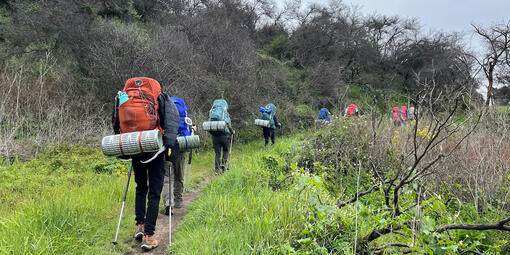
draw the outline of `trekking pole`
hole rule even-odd
[[[133,166],[132,163],[128,174],[128,179],[126,187],[125,194],[123,200],[120,214],[117,228],[116,232],[115,239],[113,242],[114,245],[117,245],[118,235],[122,218],[124,208],[126,199],[129,186],[130,179],[132,170],[133,168]]]
[[[226,169],[230,170],[231,164],[231,155],[233,140],[234,135],[232,132],[231,139],[231,140],[229,152],[228,163],[228,168]]]
[[[175,177],[171,178],[170,177],[172,176],[169,176],[169,198],[170,202],[169,215],[169,241],[168,246],[170,247],[172,243],[171,239],[172,239],[171,235],[172,229],[172,205],[171,205],[173,194],[173,184],[175,181]],[[173,171],[175,171],[175,165],[173,168]],[[170,175],[173,175],[173,172],[170,172]],[[172,180],[173,178],[173,182]]]
[[[191,150],[188,157],[188,164],[186,173],[185,184],[184,183],[185,188],[183,189],[187,190],[189,189],[190,177],[189,178],[190,173],[192,158],[192,150]]]

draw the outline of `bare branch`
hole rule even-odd
[[[441,233],[447,230],[461,229],[468,230],[493,230],[510,231],[510,226],[505,225],[510,221],[510,217],[496,223],[492,223],[470,224],[456,224],[446,225],[441,227],[436,230],[436,232]]]

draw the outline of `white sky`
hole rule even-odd
[[[377,13],[388,15],[398,15],[403,17],[418,18],[423,28],[424,32],[434,31],[457,32],[465,32],[467,43],[471,43],[472,31],[471,23],[485,25],[490,25],[498,23],[507,23],[510,19],[510,0],[342,0],[346,5],[357,5],[361,6],[361,12],[365,14]],[[315,2],[323,4],[327,4],[330,0],[308,0],[308,2]],[[474,41],[472,45],[474,49],[480,49],[480,42]]]

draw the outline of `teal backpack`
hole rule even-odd
[[[230,121],[228,113],[228,103],[223,99],[218,99],[213,102],[213,103],[212,107],[209,113],[209,121],[226,121],[224,122],[228,125],[225,125],[225,130],[223,131],[216,131],[210,133],[213,135],[223,135],[230,134],[230,129],[228,128]]]
[[[269,104],[265,106],[265,110],[260,112],[262,112],[262,114],[261,119],[266,120],[268,120],[270,124],[270,127],[268,128],[274,129],[276,128],[275,124],[274,117],[276,113],[276,106],[273,104]]]

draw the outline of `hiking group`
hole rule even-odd
[[[183,192],[185,185],[184,180],[188,181],[192,155],[192,149],[200,147],[200,140],[196,134],[196,127],[191,119],[184,100],[177,97],[171,97],[164,93],[159,82],[153,79],[144,77],[139,77],[127,80],[122,91],[117,92],[112,118],[113,128],[115,135],[104,137],[102,144],[103,153],[108,156],[116,156],[122,160],[131,160],[131,166],[114,242],[116,244],[132,171],[133,171],[136,185],[135,206],[135,231],[133,237],[141,242],[141,248],[145,250],[151,250],[159,246],[159,242],[154,237],[155,229],[159,211],[159,205],[162,193],[165,210],[165,214],[171,217],[174,208],[183,208]],[[228,103],[223,99],[218,99],[213,102],[209,115],[209,119],[202,124],[203,129],[211,134],[215,153],[214,174],[221,174],[229,169],[230,154],[232,146],[234,131],[228,111]],[[269,104],[264,107],[260,107],[261,119],[264,123],[263,132],[266,147],[271,139],[271,145],[275,145],[275,129],[281,127],[276,114],[276,105]],[[188,167],[186,172],[186,158],[188,154]]]
[[[321,109],[320,109],[318,117],[315,121],[318,124],[326,123],[326,124],[331,122],[332,115],[328,109],[327,108],[323,108]],[[362,116],[356,104],[351,104],[345,109],[344,113],[344,117],[358,117],[358,118],[362,117]]]
[[[114,242],[116,244],[132,170],[136,185],[135,208],[135,231],[133,237],[141,242],[141,249],[150,250],[158,247],[158,240],[154,239],[154,234],[159,211],[160,198],[162,193],[166,216],[170,214],[169,227],[174,208],[183,208],[183,190],[186,185],[184,181],[188,181],[192,155],[192,150],[200,146],[200,139],[196,132],[196,128],[191,119],[185,101],[177,97],[170,97],[162,91],[161,85],[155,80],[150,78],[140,77],[127,80],[122,91],[117,92],[112,118],[113,128],[115,135],[104,137],[102,143],[103,152],[108,156],[116,156],[123,160],[131,160],[131,166]],[[202,128],[210,133],[215,154],[214,167],[214,174],[221,174],[230,168],[230,155],[235,132],[232,126],[227,101],[223,99],[218,99],[213,101],[208,120],[202,123]],[[255,120],[255,125],[262,127],[265,148],[271,143],[273,147],[275,143],[275,130],[282,127],[278,120],[276,106],[271,103],[259,108],[260,118]],[[392,118],[396,124],[411,119],[414,109],[401,108],[395,107]],[[355,104],[350,104],[345,110],[344,117],[362,117],[358,108]],[[327,108],[322,108],[319,112],[318,122],[327,123],[331,122],[331,114]],[[188,154],[188,167],[186,172],[186,158]]]
[[[413,107],[407,108],[406,106],[403,106],[399,107],[393,107],[392,111],[391,120],[395,126],[399,126],[404,124],[411,120],[413,120],[415,116],[415,108]]]

